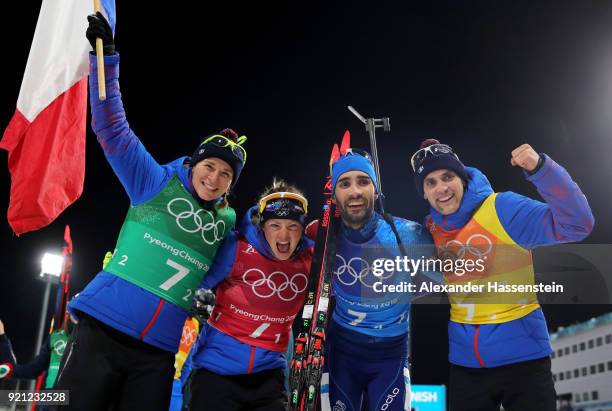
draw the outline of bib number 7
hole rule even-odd
[[[188,275],[190,271],[189,269],[170,259],[167,259],[166,264],[176,270],[177,272],[162,284],[158,287],[162,289],[162,290],[167,291]]]
[[[347,312],[351,315],[356,316],[356,318],[354,320],[350,322],[350,325],[354,326],[362,322],[366,318],[367,314],[368,313],[359,312],[348,309]]]

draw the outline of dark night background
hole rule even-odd
[[[586,243],[607,244],[612,237],[611,185],[612,167],[612,2],[600,1],[563,1],[293,2],[289,3],[169,2],[164,9],[118,0],[116,42],[121,55],[121,89],[131,127],[160,164],[191,153],[202,136],[229,126],[248,136],[248,161],[231,201],[240,217],[273,176],[283,177],[303,188],[311,200],[312,219],[321,207],[321,188],[332,144],[339,141],[346,127],[352,132],[354,146],[370,147],[364,127],[345,107],[350,103],[366,116],[390,117],[392,132],[377,135],[387,212],[421,222],[427,211],[426,203],[417,196],[408,160],[424,137],[434,137],[453,146],[465,164],[483,169],[497,191],[511,190],[538,198],[537,192],[510,163],[510,151],[526,141],[567,168],[588,198],[596,219],[596,228]],[[20,361],[32,358],[44,286],[37,278],[40,258],[45,250],[60,250],[64,225],[71,225],[74,244],[72,294],[82,289],[100,268],[104,252],[113,249],[129,200],[105,160],[92,132],[88,130],[85,188],[82,197],[50,226],[16,238],[4,218],[0,219],[1,264],[0,315]],[[0,130],[4,130],[13,114],[40,6],[38,0],[16,3],[0,29],[3,74],[0,101]],[[447,378],[446,305],[423,305],[415,308],[413,325],[414,383],[445,383]],[[551,330],[612,310],[605,305],[549,306],[544,307]],[[1,152],[0,209],[8,208],[10,179],[6,164],[7,153]]]

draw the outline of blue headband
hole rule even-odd
[[[361,155],[353,153],[349,153],[349,154],[341,156],[336,162],[332,164],[332,193],[335,192],[335,187],[340,176],[349,171],[361,171],[367,174],[370,178],[375,187],[377,187],[377,179],[372,162],[367,158]]]

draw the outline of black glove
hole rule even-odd
[[[95,52],[96,48],[96,38],[101,38],[103,43],[103,55],[111,55],[115,53],[115,48],[112,30],[106,18],[99,12],[98,12],[87,17],[89,25],[86,31],[86,36]]]
[[[215,304],[216,298],[213,290],[201,288],[196,290],[195,294],[194,303],[194,313],[205,320],[209,318]]]

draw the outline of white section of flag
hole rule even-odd
[[[91,48],[85,36],[88,24],[86,16],[93,13],[93,2],[89,0],[43,0],[17,103],[17,108],[26,119],[31,122],[54,100],[81,79],[88,74],[89,61],[87,56]]]

